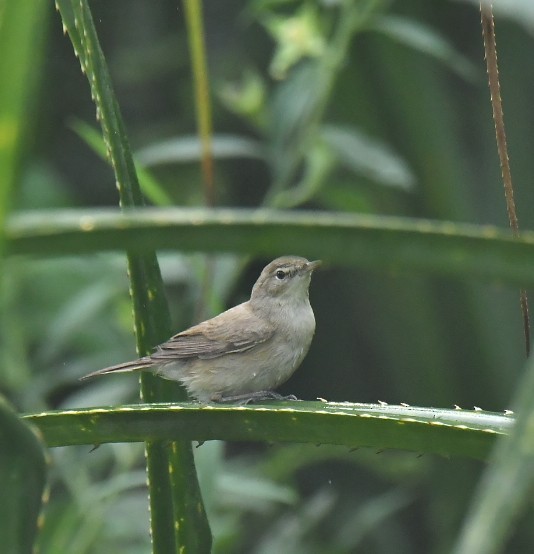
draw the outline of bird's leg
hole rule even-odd
[[[223,403],[239,403],[240,405],[244,405],[265,400],[292,400],[294,401],[299,400],[293,395],[284,396],[272,391],[256,391],[258,392],[248,393],[237,395],[220,397],[211,399],[216,402]]]

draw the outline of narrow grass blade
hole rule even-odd
[[[104,56],[100,47],[89,6],[85,0],[78,1],[58,0],[57,4],[84,72],[88,78],[107,149],[115,173],[122,209],[144,206],[144,202],[120,111],[114,93]],[[191,462],[184,457],[180,459],[162,444],[147,441],[146,448],[150,497],[153,550],[156,554],[178,551],[193,551],[193,546],[185,543],[190,534],[188,528],[208,527],[203,509],[187,513],[188,507],[193,504],[203,507],[196,478],[191,478],[186,484],[186,488],[179,491],[174,490],[170,475],[175,472],[195,476],[194,468],[187,468],[186,464]],[[128,261],[137,343],[139,354],[144,355],[169,336],[169,315],[155,252],[151,249],[141,254],[128,252]],[[176,394],[176,389],[149,375],[142,375],[141,380],[141,395],[146,401],[165,400]],[[178,450],[191,448],[191,445],[182,444]],[[181,391],[180,397],[184,398],[185,392]],[[209,534],[206,540],[210,542]]]

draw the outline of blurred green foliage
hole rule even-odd
[[[471,3],[446,1],[230,0],[205,2],[204,15],[214,114],[217,204],[248,207],[261,205],[414,216],[507,226],[485,76],[478,11]],[[315,276],[311,294],[318,324],[316,337],[304,365],[282,390],[307,399],[404,402],[429,406],[475,406],[501,411],[507,407],[524,363],[517,290],[507,286],[330,267]],[[333,447],[227,445],[207,443],[195,452],[217,552],[444,553],[450,551],[482,466],[477,462],[393,452],[348,451]],[[110,377],[81,387],[75,379],[88,372],[135,355],[124,256],[105,254],[63,259],[11,258],[4,262],[0,306],[0,390],[21,411],[117,404],[135,400],[138,386],[133,377]],[[196,206],[203,202],[194,106],[183,8],[173,0],[94,0],[91,7],[132,143],[166,198],[179,205]],[[117,205],[113,171],[72,130],[73,118],[94,125],[94,109],[86,82],[50,4],[53,23],[45,47],[34,55],[41,86],[32,90],[18,166],[16,210]],[[150,549],[142,446],[125,444],[97,448],[63,448],[52,450],[51,495],[40,540],[41,552],[95,552],[140,553]],[[507,12],[498,12],[497,33],[503,99],[520,222],[525,229],[534,226],[527,210],[534,193],[526,184],[534,171],[531,147],[533,123],[533,13],[517,0]],[[202,257],[165,253],[160,259],[175,330],[182,329],[198,318],[244,299],[265,259],[247,265],[235,256],[217,256],[210,266]],[[531,512],[516,527],[507,552],[530,552],[534,546]],[[208,267],[215,277],[213,292],[206,292],[201,279]]]

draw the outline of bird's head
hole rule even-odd
[[[251,303],[256,304],[272,300],[286,302],[299,302],[308,298],[308,291],[312,273],[321,263],[321,260],[309,261],[304,258],[296,256],[285,256],[276,259],[267,265],[263,270],[252,290]]]

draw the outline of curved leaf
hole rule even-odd
[[[152,166],[166,164],[174,164],[191,162],[201,160],[202,148],[200,139],[195,136],[182,136],[154,143],[138,150],[137,155],[139,161],[147,166]],[[214,158],[219,159],[236,158],[240,159],[245,158],[266,160],[266,153],[260,142],[244,136],[226,134],[217,134],[212,137],[212,153]]]
[[[146,209],[122,213],[111,210],[71,210],[18,214],[9,220],[7,229],[8,251],[13,254],[57,255],[112,250],[143,251],[157,249],[212,252],[220,251],[274,255],[294,253],[316,257],[344,266],[354,266],[392,271],[406,270],[530,285],[534,285],[534,232],[524,231],[519,239],[514,239],[509,232],[495,227],[381,216],[343,214],[327,212],[293,212],[272,210],[206,209]]]
[[[403,406],[325,402],[289,402],[281,404],[246,406],[197,405],[189,403],[132,405],[113,408],[98,408],[39,413],[26,416],[29,421],[40,429],[50,447],[77,444],[100,444],[110,442],[135,442],[147,440],[233,440],[306,442],[344,445],[350,448],[362,447],[391,448],[449,455],[458,455],[482,459],[486,457],[497,435],[505,433],[512,427],[514,420],[512,416],[481,411],[449,410]]]
[[[400,43],[431,56],[447,65],[452,70],[469,82],[475,83],[477,78],[477,69],[472,62],[461,53],[442,35],[436,30],[418,21],[399,16],[388,15],[378,18],[369,28],[385,34]]]
[[[415,176],[405,161],[386,144],[367,135],[362,131],[354,127],[333,125],[324,125],[320,130],[322,138],[345,166],[356,174],[363,176],[387,186],[397,187],[403,190],[413,189],[416,181]]]

